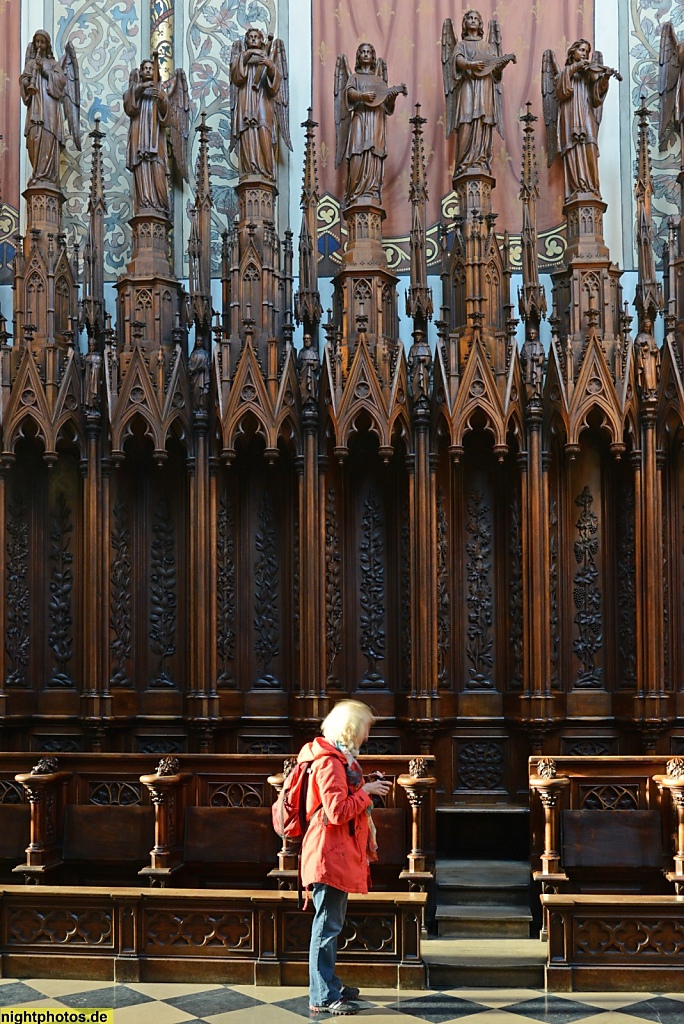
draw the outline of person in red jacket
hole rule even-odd
[[[314,911],[309,954],[310,1014],[324,1012],[336,1015],[350,1015],[358,1012],[353,1000],[359,997],[359,989],[343,985],[335,973],[338,937],[344,925],[348,893],[367,894],[370,883],[370,861],[377,858],[377,847],[371,813],[373,795],[385,796],[390,787],[379,772],[366,783],[356,757],[361,747],[366,741],[375,718],[370,708],[359,701],[345,700],[336,704],[323,722],[321,729],[323,737],[303,746],[298,759],[312,762],[307,798],[307,815],[309,825],[303,839],[301,853],[301,875],[303,888],[311,888]]]

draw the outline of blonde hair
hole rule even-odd
[[[370,707],[360,701],[352,700],[342,700],[335,705],[324,720],[321,727],[321,731],[325,739],[332,743],[336,743],[349,749],[352,754],[358,753],[358,743],[363,737],[366,728],[372,726],[375,722],[376,718]]]

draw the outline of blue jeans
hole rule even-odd
[[[335,973],[335,965],[337,953],[337,939],[344,926],[348,894],[324,883],[314,883],[312,887],[312,900],[315,912],[312,927],[309,954],[309,971],[310,1005],[319,1006],[332,1002],[340,998],[342,983]]]

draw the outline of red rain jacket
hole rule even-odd
[[[327,884],[347,893],[368,893],[370,877],[367,849],[369,830],[366,808],[372,804],[372,797],[362,789],[363,778],[355,792],[350,792],[345,769],[347,762],[345,755],[332,744],[322,738],[316,738],[313,742],[304,746],[297,757],[299,761],[313,761],[307,796],[307,816],[313,815],[303,840],[301,854],[301,878],[304,889],[316,882]]]

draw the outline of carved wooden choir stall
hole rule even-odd
[[[221,309],[212,310],[209,125],[201,121],[188,250],[189,291],[178,280],[171,254],[171,190],[187,175],[191,103],[182,69],[163,82],[156,55],[133,71],[124,97],[134,209],[130,262],[116,283],[116,310],[105,308],[102,154],[108,140],[94,122],[88,234],[81,251],[66,244],[58,160],[67,128],[79,139],[78,64],[70,43],[59,61],[45,32],[35,35],[21,79],[31,177],[26,188],[27,228],[16,241],[13,331],[3,329],[0,352],[0,730],[6,751],[291,754],[340,695],[360,696],[378,713],[368,753],[435,755],[438,805],[520,805],[526,802],[526,757],[532,754],[677,753],[684,749],[681,685],[684,644],[683,280],[684,228],[672,226],[665,256],[664,292],[655,277],[647,109],[639,109],[637,338],[604,237],[597,154],[600,113],[613,73],[582,39],[570,47],[566,63],[544,54],[542,99],[549,159],[563,160],[567,259],[553,274],[548,355],[539,338],[548,303],[537,272],[535,203],[542,187],[535,151],[535,97],[522,119],[524,150],[521,184],[523,283],[517,300],[526,340],[517,348],[508,236],[497,229],[491,134],[501,123],[504,79],[517,73],[514,54],[504,54],[497,26],[468,11],[458,34],[447,19],[442,40],[447,134],[455,136],[455,216],[443,225],[439,314],[427,281],[425,157],[419,104],[412,119],[410,275],[401,333],[397,284],[383,251],[383,177],[392,173],[392,114],[406,99],[369,42],[335,65],[336,162],[345,168],[346,244],[326,316],[318,292],[316,121],[307,116],[297,292],[291,231],[276,234],[277,176],[290,140],[287,59],[283,43],[251,29],[232,46],[230,124],[238,157],[237,216],[221,238]],[[666,310],[663,349],[653,341],[653,323]],[[674,118],[672,83],[668,80],[661,117]],[[303,325],[303,347],[293,347],[294,320]],[[428,345],[428,323],[435,315],[437,345]],[[576,110],[583,111],[583,132],[572,131]]]

